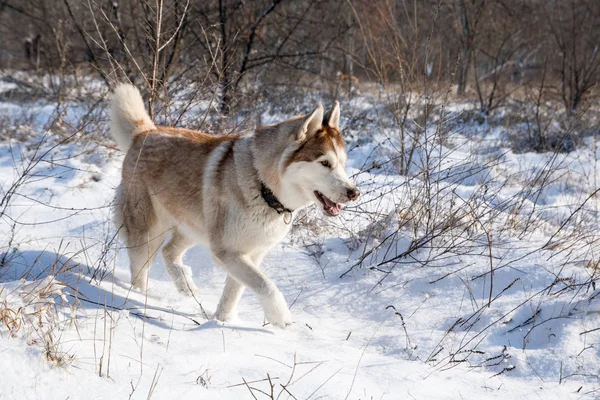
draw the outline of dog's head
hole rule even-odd
[[[281,199],[284,204],[291,203],[290,207],[298,208],[313,203],[322,208],[326,215],[337,216],[342,212],[342,203],[355,200],[359,197],[360,191],[349,179],[346,173],[345,168],[347,157],[345,145],[339,126],[340,114],[339,103],[336,101],[331,109],[326,114],[321,104],[310,114],[285,121],[278,125],[277,138],[287,137],[285,148],[279,154],[278,176]],[[270,145],[277,149],[277,141],[273,140]]]

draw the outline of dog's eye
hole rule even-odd
[[[322,163],[320,164],[327,168],[331,168],[331,163],[330,165],[329,161],[323,161],[319,162]]]

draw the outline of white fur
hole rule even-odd
[[[111,133],[121,150],[125,152],[130,148],[133,136],[138,133],[155,129],[157,129],[146,111],[142,97],[138,89],[132,85],[128,84],[119,84],[112,95],[110,114],[110,121]]]
[[[346,154],[340,149],[336,152],[330,151],[316,161],[321,161],[328,160],[332,168],[323,167],[319,162],[298,162],[291,165],[286,170],[283,181],[283,188],[296,188],[296,190],[290,190],[286,197],[293,198],[307,197],[318,206],[320,203],[313,194],[313,190],[317,190],[325,195],[332,200],[339,203],[343,203],[347,201],[347,189],[355,187],[347,175],[345,168]],[[303,196],[299,196],[298,191],[302,188],[307,188],[303,192]]]

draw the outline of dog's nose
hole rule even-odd
[[[351,188],[347,189],[347,195],[350,201],[351,200],[355,200],[359,197],[360,193],[360,191],[356,188]]]

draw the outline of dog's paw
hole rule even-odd
[[[263,306],[266,317],[269,323],[282,329],[288,328],[292,323],[291,313],[283,296],[278,290],[274,295],[267,298],[263,301]]]
[[[222,322],[227,322],[238,319],[238,315],[237,310],[219,310],[219,309],[215,312],[214,316],[214,320],[215,319]]]
[[[191,297],[192,296],[199,290],[197,286],[191,281],[183,281],[185,282],[178,281],[180,282],[176,282],[177,289],[180,294],[187,297]]]
[[[134,280],[131,284],[132,289],[133,289],[142,293],[146,293],[148,288],[148,286],[145,280]]]

